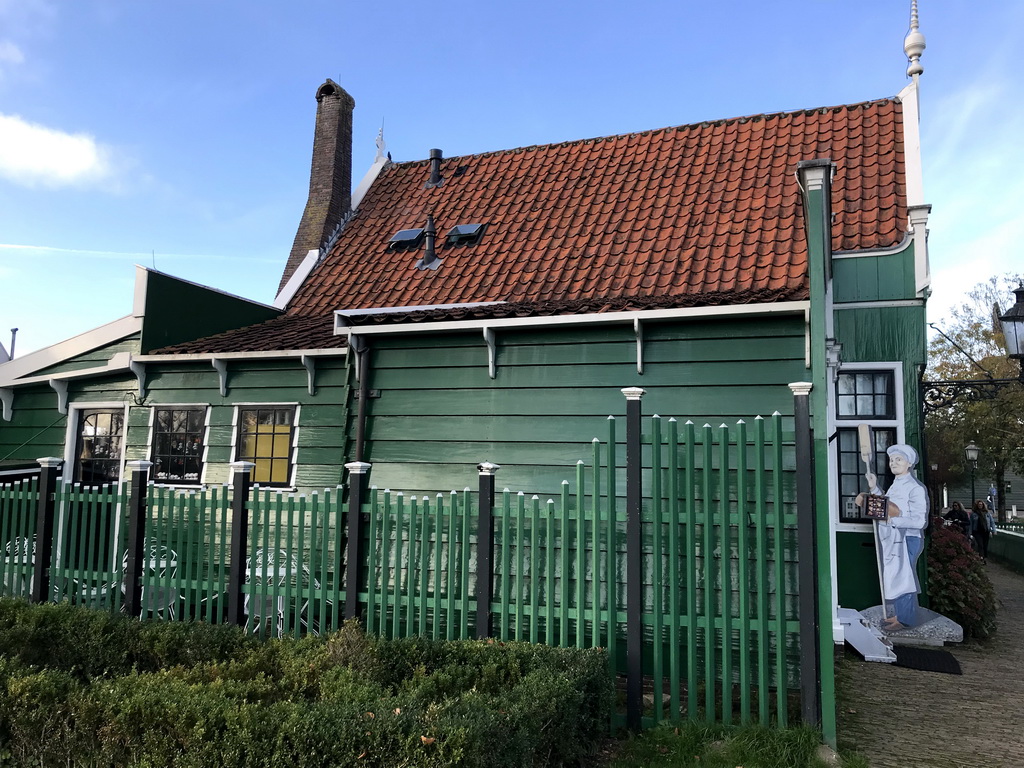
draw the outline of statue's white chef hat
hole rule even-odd
[[[902,455],[908,462],[910,466],[915,466],[918,460],[918,455],[914,448],[905,444],[896,444],[887,448],[887,454],[890,456],[897,454]]]

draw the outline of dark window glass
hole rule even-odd
[[[97,410],[84,410],[80,412],[74,481],[89,485],[102,484],[119,481],[120,476],[122,445],[124,430],[124,415],[122,410]]]
[[[153,452],[152,457],[154,478],[158,481],[180,483],[198,484],[202,475],[203,445],[205,408],[188,409],[157,409],[155,418]]]
[[[894,374],[890,371],[859,371],[857,372],[841,372],[838,377],[837,386],[837,418],[842,419],[854,418],[867,419],[896,419]]]
[[[866,469],[860,456],[858,430],[853,428],[839,428],[837,432],[839,451],[839,480],[840,522],[871,522],[855,504],[855,497],[862,492],[867,492],[867,484],[864,476]],[[896,428],[876,428],[872,429],[873,441],[873,452],[872,471],[878,478],[881,489],[888,489],[894,478],[889,470],[886,449],[897,442]]]
[[[291,465],[291,449],[295,408],[291,407],[243,409],[239,412],[238,460],[253,462],[255,466],[252,477],[254,482],[263,485],[284,486],[289,484]]]

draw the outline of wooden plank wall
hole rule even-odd
[[[624,416],[626,406],[621,387],[644,386],[643,412],[714,425],[781,411],[791,432],[792,394],[786,384],[806,378],[803,316],[789,316],[644,325],[644,374],[637,373],[635,336],[631,325],[507,331],[497,333],[497,373],[493,381],[488,374],[488,353],[481,334],[379,336],[372,339],[370,387],[380,391],[380,398],[370,400],[366,460],[373,464],[369,482],[381,488],[433,494],[475,485],[475,464],[487,460],[501,465],[496,484],[530,494],[557,495],[578,460],[592,461],[591,440],[608,438],[608,415]]]
[[[138,397],[138,383],[134,376],[117,375],[70,381],[68,394],[71,405],[120,402],[129,403],[128,430],[125,443],[125,460],[149,459],[153,407],[181,404],[209,406],[205,482],[222,483],[229,480],[229,464],[233,460],[234,412],[236,403],[299,404],[295,487],[306,490],[335,486],[342,481],[345,447],[347,358],[319,358],[316,373],[316,396],[307,394],[307,372],[298,359],[229,361],[229,390],[227,396],[220,396],[218,375],[209,362],[151,364],[147,366],[147,394],[141,402]],[[56,411],[57,396],[47,385],[40,385],[17,389],[12,422],[0,422],[0,457],[31,460],[47,455],[63,457],[67,420]]]

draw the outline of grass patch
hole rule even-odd
[[[687,724],[676,727],[663,725],[622,741],[614,758],[607,764],[607,768],[823,768],[839,765],[843,768],[867,768],[868,763],[859,756],[852,755],[831,763],[819,756],[820,734],[814,729],[802,727],[782,730],[755,726],[734,726]]]

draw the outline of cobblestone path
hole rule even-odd
[[[1005,768],[1024,768],[1024,577],[990,561],[986,568],[997,592],[998,607],[996,636],[985,642],[970,641],[945,647],[958,658],[963,676],[912,670],[886,664],[863,662],[858,655],[847,649],[840,664],[839,747],[854,749],[866,757],[873,768]]]

